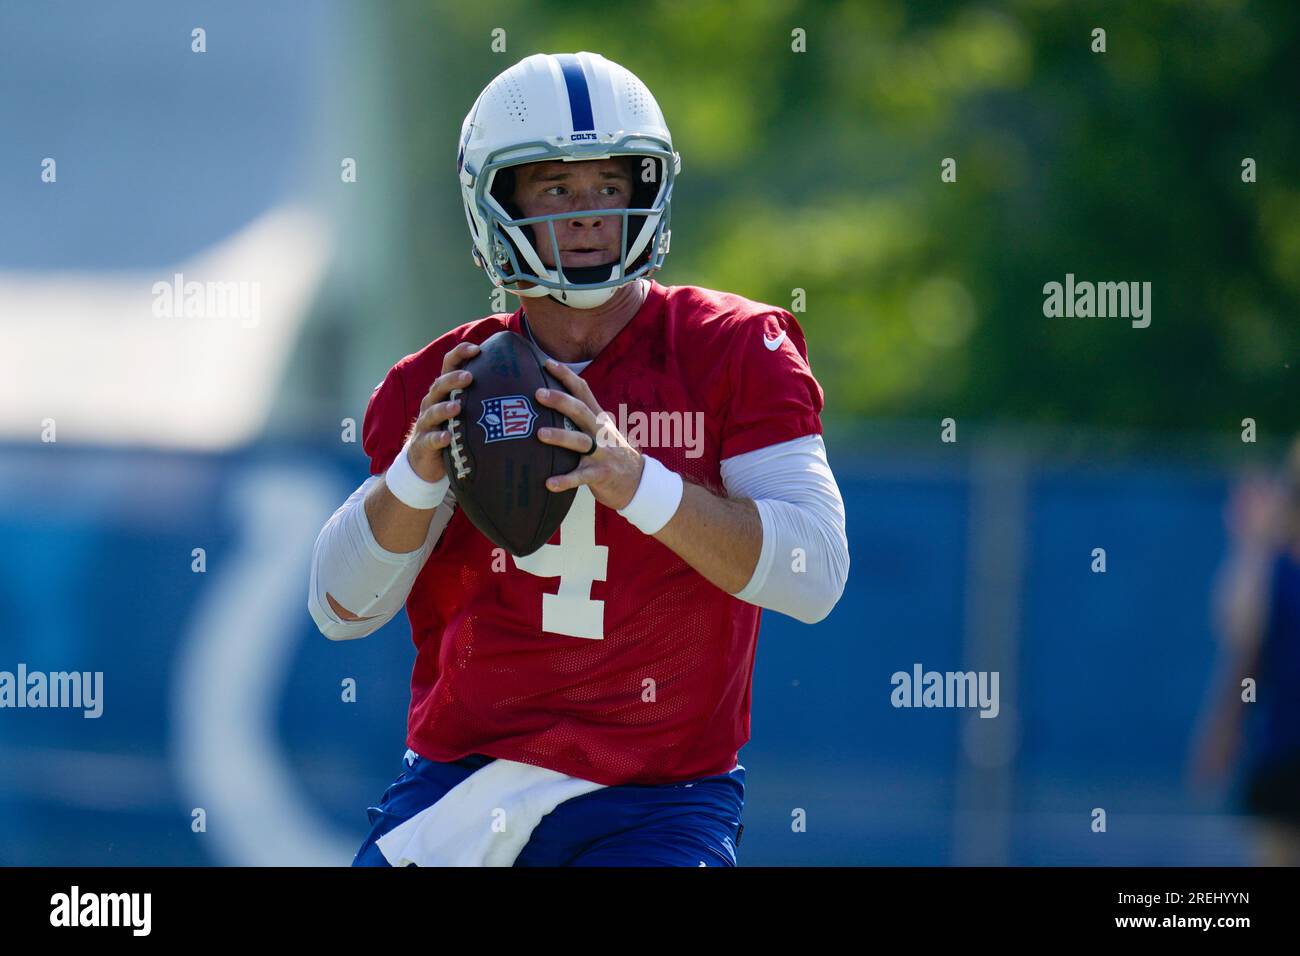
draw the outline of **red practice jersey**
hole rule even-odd
[[[475,752],[535,765],[607,785],[674,783],[731,771],[750,732],[751,685],[760,611],[711,584],[664,545],[639,531],[581,487],[561,528],[537,553],[518,559],[497,548],[457,509],[413,585],[406,605],[417,655],[412,677],[407,746],[432,761],[453,761]],[[631,443],[686,478],[721,494],[721,460],[821,431],[822,390],[812,374],[803,333],[791,313],[734,295],[690,286],[666,287],[654,282],[639,312],[581,373],[599,403]],[[362,436],[373,474],[384,474],[398,453],[447,352],[464,340],[480,343],[504,328],[528,337],[522,312],[489,316],[454,329],[394,366],[369,400]]]

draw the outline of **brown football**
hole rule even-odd
[[[536,437],[539,427],[576,428],[566,416],[539,403],[534,395],[540,386],[564,391],[563,386],[544,369],[545,357],[528,339],[505,329],[481,343],[480,352],[461,366],[474,376],[468,388],[454,390],[449,398],[461,400],[460,413],[448,423],[452,441],[441,453],[457,505],[482,534],[514,555],[525,556],[539,549],[557,531],[572,503],[577,489],[554,494],[544,486],[547,478],[575,470],[581,457],[577,452],[543,443]]]

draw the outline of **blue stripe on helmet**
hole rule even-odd
[[[567,89],[574,132],[585,131],[594,131],[594,122],[590,95],[587,83],[577,56],[572,54],[556,55],[562,70]]]

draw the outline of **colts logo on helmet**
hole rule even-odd
[[[528,399],[521,394],[487,399],[483,400],[482,413],[477,423],[485,430],[487,443],[504,440],[528,437],[538,416]]]

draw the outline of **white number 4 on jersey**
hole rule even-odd
[[[560,544],[545,544],[537,551],[524,557],[513,557],[515,565],[525,572],[543,577],[560,577],[558,593],[543,593],[542,631],[589,639],[604,639],[604,602],[591,597],[592,583],[606,580],[608,561],[608,546],[595,544],[595,499],[586,485],[579,485],[567,516],[560,527]]]

